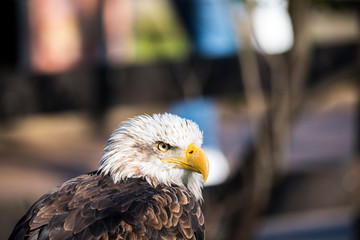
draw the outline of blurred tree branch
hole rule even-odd
[[[357,186],[355,191],[355,195],[353,200],[354,202],[355,213],[354,222],[354,239],[360,239],[360,184],[359,186],[360,178],[360,142],[360,97],[359,99],[360,93],[360,47],[358,47],[357,53],[356,70],[356,76],[358,97],[357,101],[356,112],[357,116],[356,117],[356,140],[355,138],[356,144],[356,158],[357,162],[356,162],[354,167],[358,177],[356,178],[357,182]],[[358,3],[356,7],[357,12],[358,16],[357,18],[358,26],[360,26],[360,4]],[[359,33],[357,40],[358,46],[359,46],[360,46],[360,35]]]
[[[270,68],[271,74],[270,79],[271,87],[268,95],[261,84],[260,71],[256,53],[251,43],[252,28],[251,15],[254,2],[250,0],[246,4],[248,14],[243,22],[244,16],[237,16],[235,21],[241,36],[242,49],[238,53],[249,117],[251,122],[254,136],[248,149],[248,153],[232,178],[222,185],[207,189],[206,194],[212,196],[205,203],[205,210],[208,217],[208,239],[251,239],[257,216],[265,207],[269,197],[271,188],[278,177],[286,172],[288,155],[288,138],[289,130],[300,109],[304,92],[304,84],[308,73],[309,47],[309,42],[307,38],[306,15],[310,6],[310,0],[289,2],[289,11],[293,26],[295,43],[293,47],[289,53],[278,55],[263,55]]]

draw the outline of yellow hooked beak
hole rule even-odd
[[[160,160],[167,162],[176,163],[177,165],[176,167],[190,170],[199,173],[203,175],[203,183],[205,183],[207,179],[209,171],[209,164],[208,159],[205,153],[200,147],[193,143],[189,144],[186,150],[186,154],[185,158],[181,157],[165,158]]]

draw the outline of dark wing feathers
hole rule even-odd
[[[186,188],[159,186],[155,188],[142,179],[130,179],[124,182],[114,184],[110,177],[92,173],[77,177],[66,182],[38,200],[18,223],[9,239],[204,239],[204,218],[199,205],[192,194]]]

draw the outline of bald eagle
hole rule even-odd
[[[131,119],[122,123],[112,134],[106,145],[99,169],[93,172],[76,177],[60,185],[40,198],[17,223],[9,239],[204,239],[204,218],[200,206],[202,199],[202,187],[207,178],[209,170],[209,165],[207,157],[201,147],[203,135],[196,123],[172,114],[166,114],[142,115]]]

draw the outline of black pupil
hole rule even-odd
[[[165,149],[167,148],[167,145],[166,144],[162,144],[162,148]]]

